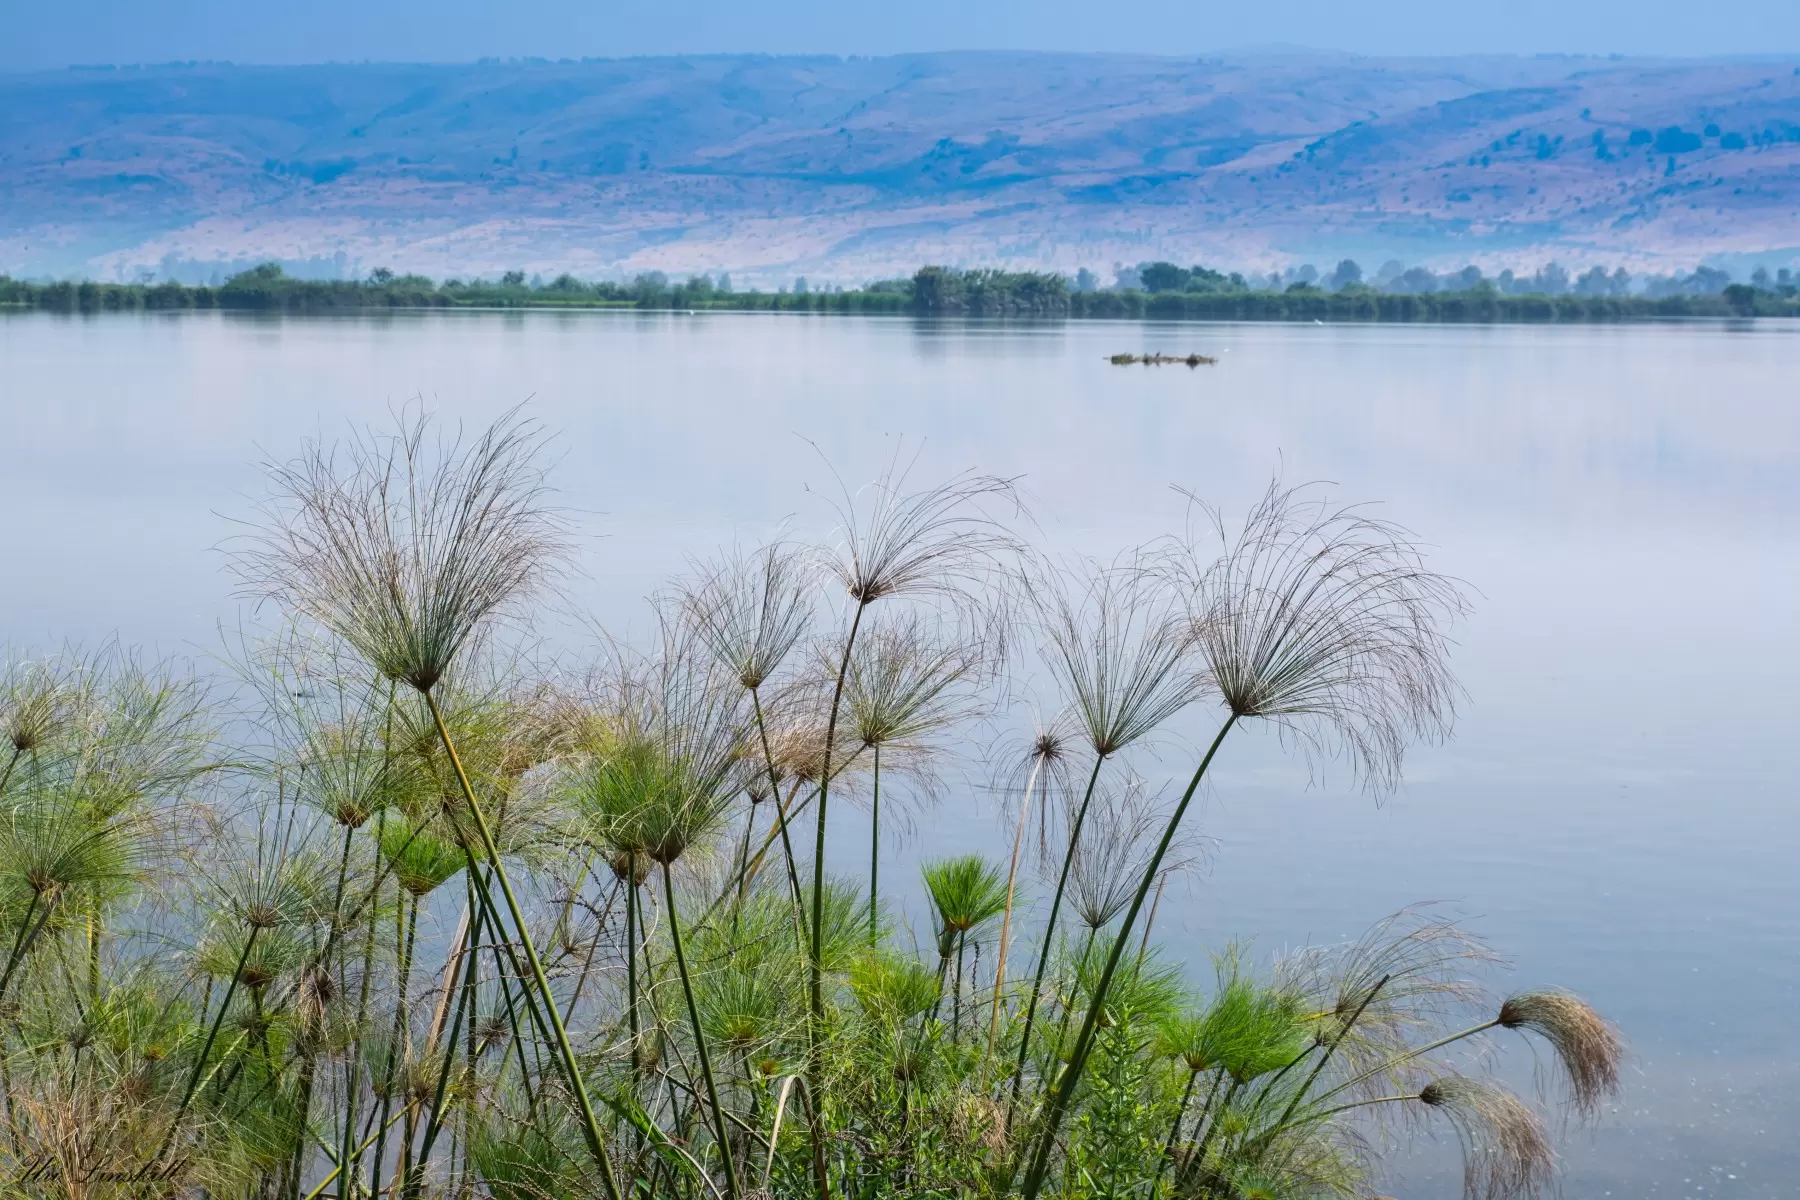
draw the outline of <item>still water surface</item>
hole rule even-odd
[[[1469,698],[1453,742],[1413,754],[1403,790],[1378,805],[1329,776],[1319,780],[1253,737],[1230,747],[1200,820],[1216,847],[1206,872],[1165,903],[1158,930],[1193,963],[1235,936],[1263,951],[1351,936],[1402,904],[1442,900],[1513,961],[1500,986],[1555,983],[1578,989],[1622,1025],[1633,1051],[1625,1094],[1595,1132],[1575,1131],[1564,1145],[1567,1196],[1790,1197],[1800,1185],[1800,704],[1800,327],[1533,328],[1066,325],[1015,327],[806,316],[450,313],[297,320],[202,314],[76,318],[0,313],[0,508],[5,514],[0,640],[39,645],[111,634],[174,654],[210,654],[241,615],[217,553],[261,489],[254,462],[421,396],[441,413],[479,423],[522,400],[562,437],[556,480],[583,533],[577,600],[609,628],[644,623],[643,595],[697,554],[824,517],[812,487],[869,478],[895,451],[923,440],[919,479],[964,467],[1023,476],[1044,541],[1063,551],[1104,554],[1178,527],[1184,510],[1171,484],[1239,510],[1279,471],[1288,481],[1330,480],[1341,498],[1374,500],[1438,548],[1436,562],[1479,592],[1455,656]],[[999,840],[992,815],[955,795],[919,824],[903,853]],[[1456,1187],[1442,1147],[1422,1153],[1390,1186],[1400,1197],[1452,1195]],[[1104,356],[1127,349],[1219,354],[1212,369],[1111,367]]]

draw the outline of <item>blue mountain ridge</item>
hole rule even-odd
[[[269,67],[201,63],[0,75],[0,271],[123,278],[271,258],[344,274],[382,265],[441,276],[520,270],[596,275],[729,270],[740,285],[805,276],[846,282],[905,272],[922,262],[1097,270],[1156,257],[1258,269],[1347,257],[1522,267],[1547,261],[1667,270],[1703,261],[1788,263],[1800,248],[1800,58],[1658,60],[1584,57],[1393,59],[1291,51],[1205,58],[968,52],[864,58],[746,56]]]

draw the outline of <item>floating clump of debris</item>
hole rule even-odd
[[[1193,368],[1203,365],[1216,365],[1218,358],[1195,353],[1184,356],[1176,355],[1152,354],[1137,355],[1126,353],[1110,355],[1109,360],[1113,365],[1184,365]]]

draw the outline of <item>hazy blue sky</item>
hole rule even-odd
[[[0,0],[0,69],[202,58],[257,62],[387,59],[442,61],[517,55],[564,57],[734,51],[881,54],[919,50],[988,48],[1137,51],[1183,54],[1279,43],[1376,53],[1561,52],[1695,55],[1800,51],[1800,0],[1388,0],[1265,0],[1228,4],[1198,0],[656,0],[303,0],[299,3],[249,0]]]

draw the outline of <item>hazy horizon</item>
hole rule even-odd
[[[58,6],[22,7],[10,16],[11,35],[0,48],[0,71],[15,72],[100,64],[154,64],[202,60],[264,65],[352,62],[457,63],[489,58],[608,58],[745,53],[865,56],[972,51],[1089,51],[1185,56],[1281,48],[1408,57],[1561,54],[1693,58],[1759,56],[1800,49],[1800,7],[1780,0],[1726,0],[1701,8],[1674,0],[1530,1],[1488,9],[1404,0],[1354,8],[1320,0],[1275,0],[1241,11],[1207,12],[1170,0],[1124,0],[1100,9],[1071,0],[998,0],[976,8],[943,0],[922,0],[899,11],[798,0],[748,5],[720,0],[614,4],[602,10],[570,0],[534,0],[502,6],[477,0],[327,0],[302,8],[269,9],[211,0],[176,0],[151,7],[122,0],[79,0]],[[1292,37],[1296,28],[1309,31],[1303,45]]]
[[[1789,63],[1800,53],[1800,44],[1793,49],[1718,53],[1647,53],[1556,51],[1482,51],[1395,53],[1371,52],[1299,43],[1267,42],[1215,47],[1204,51],[1112,50],[1089,51],[984,45],[934,47],[877,53],[818,51],[702,51],[656,50],[611,54],[558,55],[548,54],[477,55],[458,58],[369,57],[286,60],[234,58],[99,59],[30,67],[0,67],[0,74],[11,75],[207,66],[279,69],[318,67],[464,67],[488,64],[557,64],[758,57],[771,59],[832,60],[843,62],[924,57],[1014,55],[1056,57],[1079,54],[1108,58],[1141,58],[1185,62],[1197,59],[1241,59],[1297,57],[1437,62],[1510,60],[1577,60],[1691,63]]]

